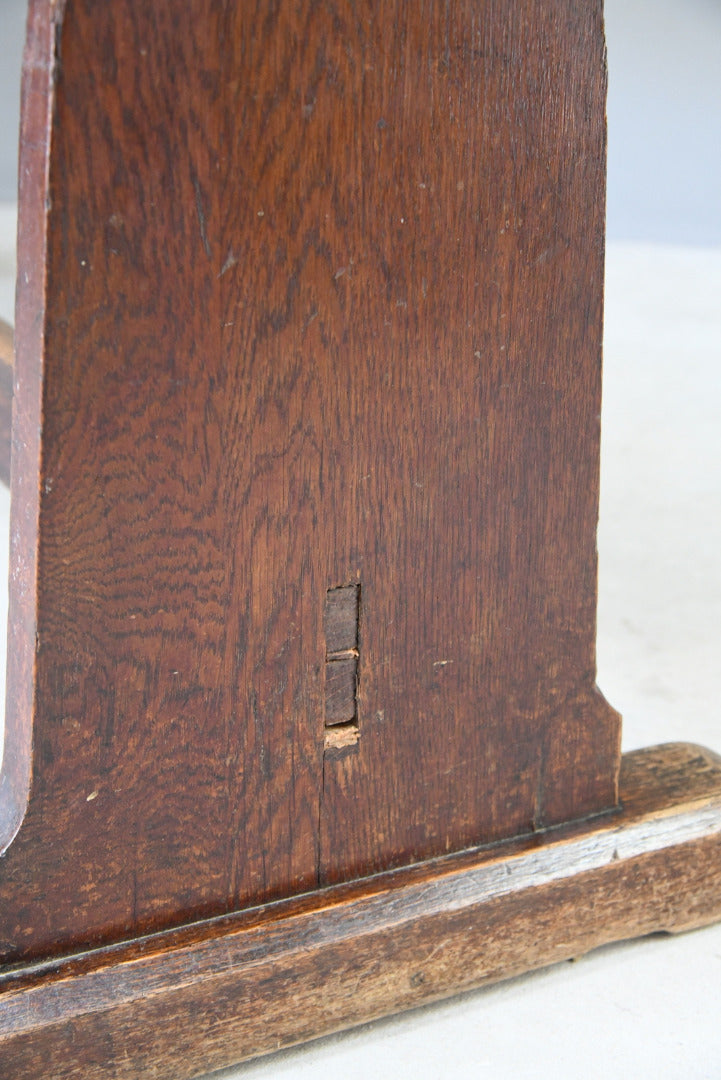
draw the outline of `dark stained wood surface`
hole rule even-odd
[[[32,788],[21,830],[0,861],[0,960],[39,958],[213,915],[611,809],[618,799],[619,719],[595,689],[595,606],[604,203],[604,58],[600,0],[405,2],[398,0],[230,3],[218,0],[155,1],[32,0],[23,126],[16,464],[10,689],[10,760],[22,763],[33,735]],[[353,717],[331,736],[325,712],[328,651],[324,614],[328,590],[351,584],[362,596]],[[0,809],[9,836],[24,805],[24,765]]]
[[[677,745],[636,752],[624,758],[621,788],[623,811],[591,823],[560,827],[541,836],[504,842],[478,852],[458,855],[173,932],[0,978],[0,1060],[12,1080],[37,1080],[38,1065],[55,1080],[184,1080],[246,1058],[577,955],[605,943],[662,930],[674,932],[700,926],[721,916],[721,761],[701,748]]]

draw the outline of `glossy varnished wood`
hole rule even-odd
[[[677,931],[699,926],[721,916],[721,760],[698,747],[675,745],[637,752],[624,758],[621,790],[623,809],[582,825],[560,827],[533,838],[515,840],[291,900],[50,965],[7,973],[0,981],[0,1057],[13,1080],[35,1080],[38,1062],[54,1079],[183,1080],[242,1059],[582,953],[601,944],[659,930]]]
[[[600,0],[314,2],[191,0],[179,19],[177,1],[32,0],[25,77],[21,185],[8,746],[0,806],[3,838],[19,833],[0,860],[0,962],[40,959],[215,915],[607,810],[617,803],[619,719],[596,691],[594,658],[603,238],[605,68]],[[357,658],[330,656],[323,616],[329,590],[359,587]]]
[[[595,688],[595,594],[603,247],[605,70],[600,0],[463,0],[193,1],[161,0],[31,0],[23,93],[16,353],[12,395],[12,533],[8,705],[0,803],[0,1068],[12,1078],[52,1077],[177,1080],[644,932],[697,927],[721,915],[721,762],[707,751],[681,745],[630,754],[620,768],[619,719]]]

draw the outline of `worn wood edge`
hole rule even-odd
[[[681,743],[625,755],[622,772],[622,811],[592,821],[444,859],[201,924],[50,963],[6,971],[0,979],[0,1057],[14,1078],[35,1077],[39,1059],[56,1080],[80,1076],[182,1080],[265,1053],[584,953],[600,945],[657,931],[675,932],[704,925],[721,916],[721,759],[708,751]]]
[[[15,838],[25,816],[31,781],[31,756],[35,682],[37,610],[37,547],[39,528],[43,358],[46,329],[45,302],[47,279],[47,221],[50,201],[46,197],[59,32],[63,22],[64,0],[30,0],[23,63],[20,144],[17,263],[18,267],[15,316],[11,438],[11,492],[9,605],[4,745],[0,778],[0,855]]]
[[[0,318],[0,482],[9,487],[10,481],[11,438],[13,365],[14,345],[12,328]]]

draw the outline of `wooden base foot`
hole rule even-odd
[[[18,1079],[37,1076],[38,1065],[56,1080],[102,1077],[183,1080],[248,1058],[583,953],[605,943],[659,931],[674,932],[700,926],[721,917],[721,759],[708,751],[682,743],[626,754],[622,770],[622,811],[611,815],[427,863],[164,934],[54,962],[5,972],[0,980],[0,1055],[6,1075]]]

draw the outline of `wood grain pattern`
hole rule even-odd
[[[11,433],[14,349],[12,328],[0,318],[0,481],[6,485],[10,485]]]
[[[21,830],[0,861],[0,963],[39,959],[183,923],[612,809],[617,799],[620,721],[595,689],[595,609],[603,237],[605,71],[600,0],[473,2],[215,0],[155,1],[32,0],[25,86],[15,462],[11,667],[10,784],[17,794],[0,798],[8,838],[24,806],[32,728],[32,786]],[[322,614],[328,588],[362,582],[362,651],[357,688],[358,739],[328,746],[324,718],[326,647]]]
[[[585,952],[601,944],[659,930],[677,931],[702,925],[721,916],[721,759],[697,747],[677,745],[637,752],[624,757],[621,791],[623,810],[593,823],[561,827],[534,838],[518,839],[288,901],[34,969],[7,973],[0,981],[0,1057],[13,1080],[36,1080],[38,1060],[55,1080],[140,1080],[184,1080],[252,1056]]]

